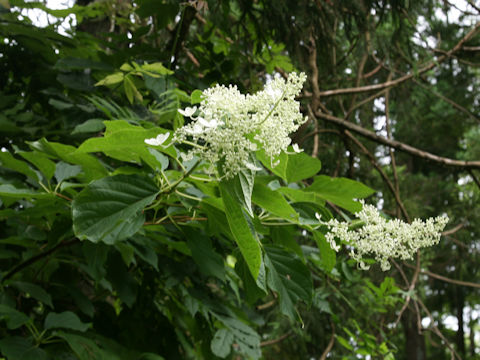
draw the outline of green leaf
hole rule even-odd
[[[140,103],[143,99],[143,98],[141,94],[140,94],[131,78],[127,75],[124,79],[124,88],[126,96],[130,103],[130,104],[134,104],[133,103],[136,98]]]
[[[295,305],[298,300],[304,300],[307,304],[311,302],[313,294],[313,285],[309,269],[305,266],[295,253],[286,251],[279,247],[271,245],[265,246],[265,263],[267,270],[267,282],[270,288],[278,293],[279,299],[280,311],[291,318],[292,320],[297,318],[295,309]]]
[[[263,149],[256,152],[256,156],[259,161],[268,169],[276,175],[280,177],[286,181],[286,174],[288,159],[288,155],[283,152],[279,155],[273,159],[271,159],[266,155]],[[272,165],[277,162],[279,163],[275,166]]]
[[[203,94],[201,90],[195,89],[191,94],[191,103],[192,105],[201,103],[202,99],[202,94]]]
[[[314,231],[313,234],[315,240],[318,248],[320,252],[320,258],[321,258],[324,270],[329,274],[335,266],[336,262],[336,252],[332,249],[330,245],[326,240],[324,235],[318,231]]]
[[[122,72],[116,72],[116,73],[109,75],[104,78],[95,84],[95,86],[106,86],[113,85],[121,83],[124,79],[124,73]]]
[[[77,175],[82,171],[81,167],[77,165],[71,165],[61,161],[56,164],[55,171],[55,177],[58,183],[76,176]]]
[[[172,70],[170,70],[163,66],[163,64],[159,62],[155,62],[155,63],[141,65],[141,69],[161,75],[170,75],[174,73]]]
[[[262,258],[262,254],[258,240],[253,232],[253,226],[250,226],[247,220],[247,215],[242,208],[236,197],[232,196],[232,191],[229,189],[227,184],[222,182],[219,186],[225,207],[225,212],[230,229],[235,240],[240,249],[241,252],[254,279],[256,280],[259,274]]]
[[[13,337],[6,337],[0,340],[0,352],[9,360],[44,360],[48,359],[47,354],[44,350],[37,347],[30,341],[22,337],[15,336]]]
[[[279,192],[271,190],[268,186],[260,184],[255,184],[253,191],[252,198],[254,203],[266,210],[272,214],[287,220],[291,222],[296,222],[299,216],[296,212]]]
[[[62,331],[58,331],[55,335],[65,340],[78,358],[80,360],[119,360],[121,359],[113,354],[108,353],[102,349],[92,340],[86,337],[79,335],[61,332]]]
[[[153,169],[157,169],[159,161],[148,149],[150,148],[144,143],[145,139],[154,138],[160,134],[165,134],[167,130],[160,128],[143,129],[143,127],[132,125],[122,119],[115,121],[105,121],[106,131],[103,137],[97,137],[88,139],[77,149],[76,154],[96,152],[103,152],[108,156],[118,160],[139,163],[143,160],[146,163]],[[167,148],[158,149],[169,156],[176,157],[176,153],[172,146]]]
[[[66,311],[61,313],[56,313],[50,312],[45,319],[44,328],[47,329],[59,328],[75,330],[82,332],[87,331],[91,324],[81,322],[77,315],[70,311]]]
[[[55,171],[55,163],[42,154],[37,151],[28,152],[21,151],[17,153],[34,165],[43,173],[47,180],[51,179]]]
[[[104,121],[103,119],[89,119],[81,124],[77,125],[72,132],[72,134],[87,133],[99,132],[105,128]]]
[[[289,154],[288,157],[287,168],[286,166],[285,176],[288,183],[297,182],[306,179],[310,178],[315,175],[320,171],[321,167],[321,162],[316,158],[314,158],[302,152],[302,153],[293,154]]]
[[[0,304],[0,321],[5,320],[8,329],[16,329],[20,327],[30,321],[30,319],[27,315],[8,306]]]
[[[198,229],[188,228],[184,229],[187,239],[187,244],[191,251],[194,260],[202,273],[207,276],[213,276],[223,281],[225,280],[225,271],[222,257],[213,249],[211,239],[201,234]]]
[[[303,191],[308,192],[313,192],[322,198],[335,204],[351,212],[358,212],[362,207],[360,203],[353,199],[361,199],[367,197],[375,192],[375,191],[359,182],[345,178],[332,178],[328,176],[321,175],[316,177],[312,185],[308,187]]]
[[[147,177],[136,175],[118,175],[98,180],[90,184],[78,194],[72,203],[73,225],[75,235],[81,239],[87,239],[93,242],[103,241],[108,244],[112,244],[118,241],[129,237],[138,231],[142,226],[145,220],[145,216],[142,212],[143,208],[151,203],[159,192],[155,183]]]
[[[211,349],[214,355],[223,358],[227,357],[230,354],[232,345],[234,340],[234,335],[230,330],[226,328],[221,329],[217,330],[211,343]]]
[[[260,342],[260,337],[256,331],[246,324],[238,319],[224,316],[218,314],[214,314],[226,327],[232,334],[234,339],[234,343],[238,345],[237,351],[244,355],[248,358],[258,359],[261,357]]]
[[[28,198],[26,199],[32,198],[41,199],[39,198],[47,199],[55,197],[51,194],[43,192],[37,192],[30,189],[16,189],[13,185],[9,184],[0,185],[0,197],[15,198],[15,199]]]
[[[34,180],[39,180],[38,176],[35,172],[25,161],[19,160],[14,157],[8,152],[4,152],[0,151],[0,165],[4,167],[21,173],[29,177]]]
[[[100,178],[107,175],[107,171],[99,161],[98,159],[90,155],[76,152],[77,148],[70,145],[61,144],[61,143],[50,142],[45,139],[41,139],[41,140],[29,143],[30,147],[46,154],[51,157],[63,160],[65,162],[82,166],[85,175],[88,181]]]
[[[325,204],[325,200],[320,197],[320,196],[313,192],[301,191],[303,190],[285,187],[281,187],[275,190],[275,191],[279,192],[287,196],[291,201],[296,202],[306,202],[316,204],[323,207]]]
[[[49,306],[51,308],[53,308],[52,299],[50,295],[44,289],[37,285],[26,282],[16,281],[11,283],[11,285],[21,291],[30,295],[34,298]]]
[[[251,205],[251,198],[254,185],[255,176],[255,172],[250,170],[242,170],[234,178],[224,181],[223,180],[224,187],[230,194],[233,198],[237,200],[243,207],[252,218],[253,216],[253,211]]]

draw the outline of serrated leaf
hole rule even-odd
[[[234,198],[238,201],[252,218],[253,216],[253,211],[251,205],[252,200],[251,200],[255,177],[255,172],[250,170],[241,170],[234,178],[224,181],[223,180],[224,187],[230,194]]]
[[[234,338],[233,334],[230,330],[226,328],[221,329],[217,330],[211,343],[211,349],[214,355],[223,358],[227,357],[230,353]]]
[[[267,269],[267,282],[269,287],[278,293],[279,299],[280,311],[291,318],[292,320],[297,318],[295,309],[295,305],[298,300],[302,300],[307,303],[311,303],[313,292],[313,285],[309,269],[305,266],[295,253],[287,251],[277,246],[265,245],[265,265]]]
[[[322,198],[331,202],[351,212],[358,212],[362,207],[360,203],[353,199],[362,199],[376,192],[374,190],[359,182],[345,178],[332,178],[328,176],[322,175],[316,177],[312,185],[306,188],[304,191],[309,192],[313,192]]]
[[[138,231],[142,226],[145,220],[145,216],[142,212],[143,208],[152,202],[159,192],[155,183],[148,178],[140,175],[118,175],[101,179],[91,183],[79,193],[72,203],[73,227],[75,235],[81,239],[87,239],[93,242],[103,241],[108,244],[112,244],[118,241],[129,237]]]
[[[224,316],[218,314],[214,314],[228,329],[232,334],[234,338],[234,342],[238,345],[237,351],[246,356],[247,358],[258,359],[261,357],[260,342],[260,337],[256,331],[252,328],[243,322],[238,319]]]
[[[92,325],[90,324],[81,322],[77,315],[70,311],[66,311],[61,313],[56,313],[50,312],[45,319],[44,328],[47,329],[59,328],[68,329],[84,332]]]
[[[219,186],[221,193],[223,202],[225,206],[225,212],[230,229],[235,240],[242,254],[253,277],[256,280],[259,274],[262,259],[262,255],[258,239],[252,231],[253,226],[249,226],[247,219],[247,214],[242,209],[241,205],[236,198],[232,195],[232,191],[228,189],[228,185],[224,183],[220,183]]]

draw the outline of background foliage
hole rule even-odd
[[[40,2],[0,0],[0,272],[0,353],[7,359],[263,359],[357,358],[416,359],[478,358],[478,238],[480,229],[478,163],[480,154],[478,105],[479,9],[475,2],[403,1],[175,1],[79,0],[68,9],[54,10]],[[307,72],[309,79],[300,98],[302,110],[311,119],[292,138],[306,153],[284,156],[276,169],[259,156],[266,169],[254,178],[250,172],[235,181],[219,183],[204,175],[202,168],[181,160],[175,147],[148,149],[143,140],[182,126],[185,121],[176,109],[198,102],[198,91],[215,84],[235,84],[244,92],[258,91],[273,72],[284,75],[294,70]],[[375,264],[369,272],[359,271],[346,252],[334,253],[327,244],[314,213],[349,219],[359,198],[369,197],[388,216],[409,219],[447,214],[452,220],[439,246],[419,253],[416,262],[398,263],[386,274]],[[49,25],[37,27],[26,14],[33,9],[49,15]],[[246,216],[250,196],[253,217]],[[457,329],[445,325],[455,318]]]

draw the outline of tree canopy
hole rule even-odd
[[[283,0],[180,1],[172,0],[79,0],[60,10],[40,1],[0,0],[0,360],[75,359],[412,359],[477,359],[480,352],[479,328],[480,144],[479,88],[480,44],[480,8],[474,1],[390,0],[297,1]],[[46,20],[41,24],[34,20],[38,14]]]

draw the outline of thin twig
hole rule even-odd
[[[329,342],[327,346],[321,356],[319,360],[325,360],[332,349],[334,345],[335,341],[335,324],[332,322],[331,321],[332,333]]]
[[[378,84],[349,88],[337,89],[320,92],[319,95],[323,97],[336,95],[360,93],[382,89],[398,85],[412,78],[428,71],[432,69],[445,60],[460,49],[462,48],[463,44],[475,35],[480,26],[480,22],[478,22],[454,47],[438,58],[434,61],[431,61],[426,65],[420,68],[415,72],[410,73],[393,80]]]
[[[449,283],[455,284],[457,285],[471,287],[476,288],[480,288],[480,284],[459,280],[452,279],[432,272],[427,270],[420,270],[420,272],[433,278]],[[408,267],[413,268],[413,266],[409,264],[404,264]]]
[[[272,345],[280,342],[292,335],[292,332],[290,331],[283,335],[278,338],[261,342],[259,347],[263,347]]]
[[[432,154],[409,145],[395,140],[388,139],[379,135],[360,126],[331,115],[317,111],[315,115],[328,121],[348,129],[365,137],[376,142],[396,149],[418,157],[439,163],[447,166],[468,169],[480,169],[480,161],[464,161],[447,158]]]
[[[400,198],[398,193],[395,189],[394,186],[390,180],[369,150],[357,139],[347,130],[343,132],[359,147],[370,160],[371,163],[379,173],[394,197],[395,200],[403,216],[407,222],[410,222],[410,219],[406,210]]]

